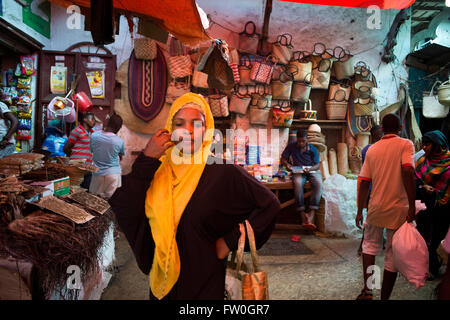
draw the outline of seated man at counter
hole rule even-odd
[[[313,224],[315,211],[318,210],[318,206],[322,195],[322,176],[320,170],[320,163],[318,150],[315,146],[308,144],[307,133],[304,129],[297,132],[297,141],[292,143],[288,144],[282,154],[281,163],[291,170],[296,167],[302,167],[302,173],[293,172],[293,181],[296,199],[298,203],[298,210],[300,213],[302,221],[302,226],[310,230],[315,230],[316,226]],[[304,186],[307,180],[310,181],[312,188],[312,192],[309,206],[310,210],[309,214],[305,214],[304,193]]]

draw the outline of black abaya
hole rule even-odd
[[[224,298],[225,269],[224,261],[218,259],[216,255],[216,239],[223,237],[230,250],[236,250],[240,233],[238,224],[248,219],[254,230],[257,248],[261,247],[269,238],[273,230],[276,216],[280,209],[280,203],[273,193],[239,166],[228,164],[212,164],[205,167],[197,187],[185,209],[179,223],[176,237],[181,263],[181,270],[178,280],[165,299],[183,299],[220,300]],[[110,200],[111,205],[121,229],[124,233],[134,253],[139,267],[144,274],[149,274],[152,264],[154,249],[154,243],[144,206],[147,192],[154,175],[160,164],[159,160],[141,155],[136,159],[131,173],[123,177],[122,187],[117,190]]]

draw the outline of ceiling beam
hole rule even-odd
[[[418,6],[413,6],[413,11],[425,10],[426,11],[439,11],[443,10],[443,6],[433,6],[417,5]]]
[[[430,16],[428,17],[413,17],[412,18],[411,17],[412,21],[423,22],[430,22],[433,18],[435,16]]]

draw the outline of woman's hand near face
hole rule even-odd
[[[171,141],[171,137],[168,130],[162,129],[155,133],[147,144],[144,150],[144,155],[148,157],[159,159],[165,152],[169,148],[175,144]]]
[[[228,255],[230,251],[230,250],[227,245],[223,238],[219,238],[216,242],[216,252],[217,258],[221,260],[225,259]]]

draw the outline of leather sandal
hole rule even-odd
[[[357,300],[373,300],[373,295],[372,290],[369,290],[363,289],[356,299]]]

